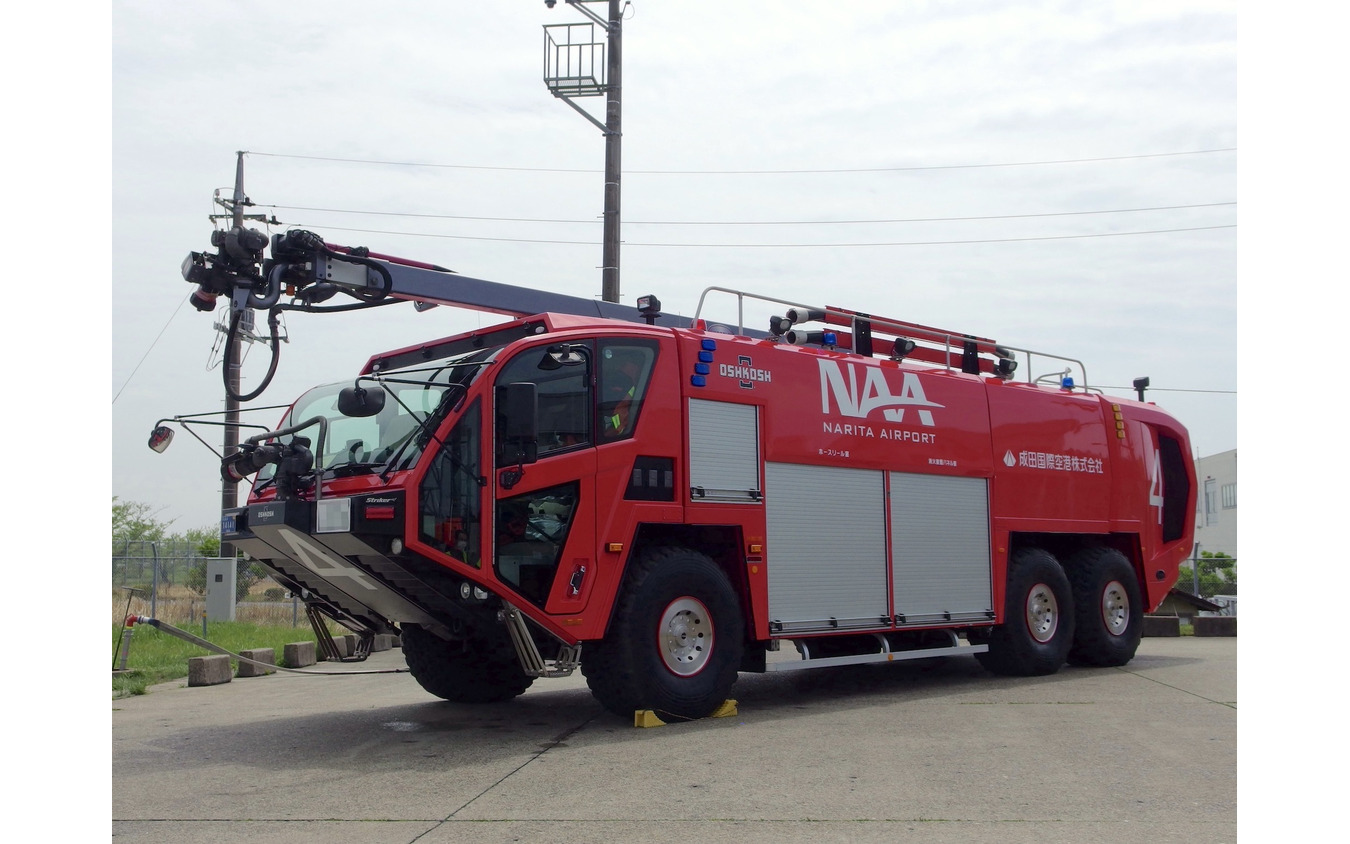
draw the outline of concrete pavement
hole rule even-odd
[[[279,673],[206,688],[167,683],[140,697],[112,702],[112,836],[137,841],[361,844],[614,841],[811,842],[1078,842],[1106,838],[1113,842],[1236,841],[1236,638],[1145,639],[1135,660],[1123,669],[1064,669],[1052,677],[1008,679],[989,675],[969,656],[927,668],[897,664],[740,677],[732,695],[739,701],[739,715],[641,730],[599,708],[580,677],[540,682],[513,703],[484,708],[450,704],[427,695],[408,674],[313,677]],[[401,651],[376,652],[354,671],[402,667]]]

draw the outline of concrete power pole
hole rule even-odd
[[[618,0],[609,0],[607,114],[605,135],[606,141],[605,204],[603,223],[602,299],[607,302],[618,303],[620,299],[620,231],[622,110],[621,106],[622,48],[622,8]]]
[[[242,344],[259,340],[253,332],[255,322],[252,310],[246,309],[239,314],[238,331],[230,332],[232,313],[227,315],[223,324],[217,322],[217,329],[226,332],[229,346],[225,356],[231,363],[225,373],[226,392],[223,449],[223,456],[228,457],[238,451]],[[214,223],[229,218],[231,228],[243,229],[245,221],[258,221],[269,225],[278,224],[277,220],[262,214],[245,214],[244,209],[252,203],[244,192],[243,177],[245,151],[238,151],[235,180],[230,200],[223,199],[217,189],[213,202],[230,212],[226,214],[212,214],[210,218]],[[222,510],[237,507],[237,483],[222,480],[221,497]],[[221,557],[230,557],[235,554],[232,545],[222,542]]]
[[[620,266],[622,95],[622,15],[628,1],[608,0],[608,18],[604,19],[583,5],[598,0],[565,0],[594,23],[546,25],[545,83],[553,94],[564,101],[601,130],[606,139],[602,261],[602,300],[616,303],[620,301]],[[574,102],[575,97],[599,96],[606,95],[606,120],[602,123]],[[606,33],[606,43],[595,41],[593,37],[576,37],[576,31],[584,27],[589,32],[594,24]],[[545,0],[549,8],[556,6],[556,0]],[[596,61],[601,53],[604,61]]]
[[[222,454],[227,458],[237,452],[239,439],[239,402],[236,396],[240,395],[240,361],[242,344],[239,331],[226,336],[230,347],[226,358],[231,363],[225,375],[228,388],[226,392],[224,436]],[[231,222],[233,227],[242,228],[244,220],[244,207],[246,200],[243,188],[244,151],[237,153],[236,173],[231,203]],[[222,478],[221,499],[222,511],[237,506],[237,483]],[[222,540],[219,555],[224,558],[232,558],[236,555],[233,545]]]

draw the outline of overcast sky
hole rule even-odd
[[[799,2],[702,4],[640,0],[629,7],[623,29],[623,301],[654,292],[670,312],[692,313],[705,286],[735,287],[813,305],[836,305],[970,333],[1083,360],[1091,383],[1128,396],[1133,377],[1150,376],[1154,400],[1187,423],[1201,455],[1236,448],[1237,22],[1232,2]],[[215,523],[220,499],[216,457],[182,432],[168,453],[156,456],[144,443],[156,419],[223,408],[215,315],[193,311],[178,266],[188,251],[209,248],[213,190],[230,191],[237,150],[245,150],[245,188],[258,210],[341,243],[431,261],[477,278],[598,297],[604,150],[601,132],[544,88],[544,25],[586,20],[566,4],[331,2],[199,4],[115,2],[112,11],[112,494],[152,505],[179,530]],[[498,318],[442,308],[423,314],[401,306],[349,316],[289,315],[277,377],[255,405],[286,404],[310,386],[349,377],[375,352],[487,324]],[[244,389],[255,387],[266,367],[265,349],[255,348],[245,362]],[[603,99],[581,103],[603,120]]]

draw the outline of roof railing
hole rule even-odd
[[[711,292],[733,295],[737,302],[736,334],[746,335],[745,300],[783,306],[787,309],[782,316],[771,316],[768,334],[771,340],[798,345],[813,345],[843,350],[864,356],[919,363],[944,369],[999,377],[1007,381],[1017,380],[1015,374],[1019,369],[1024,373],[1026,383],[1041,384],[1048,380],[1062,388],[1101,391],[1088,385],[1085,365],[1078,359],[998,343],[991,339],[837,307],[813,307],[774,297],[714,285],[705,289],[700,297],[694,318],[696,325],[709,325],[703,318],[704,304]],[[1064,366],[1061,370],[1037,376],[1031,374],[1033,364],[1038,361]],[[796,326],[820,322],[837,330],[804,331]]]

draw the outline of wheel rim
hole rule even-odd
[[[1057,600],[1053,591],[1047,584],[1038,583],[1029,591],[1026,603],[1025,619],[1028,630],[1033,639],[1040,643],[1049,642],[1054,636],[1057,629],[1059,616]]]
[[[673,673],[680,676],[691,676],[699,673],[706,666],[713,649],[714,633],[711,616],[703,603],[693,597],[682,597],[670,603],[662,615],[658,627],[658,647],[661,658],[667,668]]]
[[[1101,601],[1101,611],[1106,630],[1110,635],[1118,637],[1124,635],[1128,628],[1130,607],[1128,594],[1123,584],[1118,581],[1110,581],[1103,590]]]

